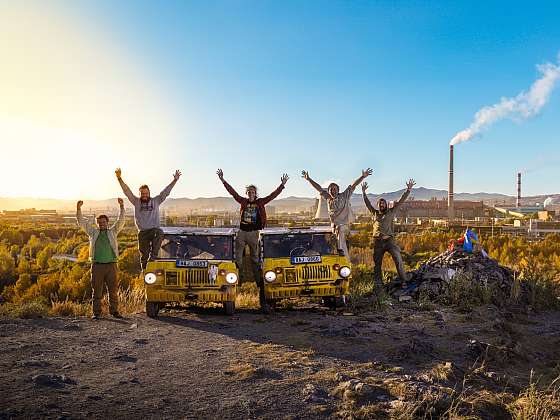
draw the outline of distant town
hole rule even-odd
[[[537,237],[560,232],[560,196],[513,197],[497,194],[455,194],[451,213],[447,191],[419,188],[413,190],[412,197],[397,211],[396,226],[398,232],[415,232],[437,228],[453,228],[458,230],[470,226],[482,233],[495,234],[501,233]],[[231,198],[218,197],[193,199],[180,198],[167,200],[162,207],[161,216],[162,225],[175,226],[227,227],[239,225],[239,214],[235,203]],[[320,200],[312,198],[289,197],[276,200],[267,208],[270,226],[301,226],[321,224],[329,224],[325,208],[319,209]],[[0,212],[0,222],[10,222],[14,223],[35,222],[66,226],[75,224],[75,203],[71,201],[49,200],[50,204],[56,204],[56,209],[42,209],[30,208],[15,210],[4,210]],[[84,214],[93,220],[96,215],[105,214],[112,218],[116,218],[118,209],[114,200],[88,201],[84,206]],[[356,217],[352,230],[360,230],[369,223],[370,219],[360,194],[354,194],[352,201],[352,208]],[[399,198],[401,190],[381,195],[391,202]],[[130,224],[132,224],[132,208],[128,206],[125,211]],[[375,203],[379,195],[372,194],[367,196]],[[6,204],[8,199],[0,199],[0,203]],[[462,197],[473,197],[468,200]]]

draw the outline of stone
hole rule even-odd
[[[135,363],[137,360],[137,358],[124,354],[120,355],[119,355],[112,358],[113,360],[131,363]]]
[[[61,375],[49,373],[50,374],[41,374],[35,375],[31,378],[33,383],[37,386],[42,386],[56,388],[64,388],[66,385],[71,384],[73,385],[77,383],[65,375]]]

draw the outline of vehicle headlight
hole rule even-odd
[[[236,273],[231,272],[226,275],[226,279],[227,283],[232,284],[236,283],[238,279],[238,277]]]
[[[146,274],[144,279],[146,284],[150,284],[150,285],[155,283],[157,279],[157,277],[155,273],[150,272]]]
[[[275,281],[277,277],[276,273],[273,271],[267,271],[264,276],[266,281],[270,283]]]
[[[343,267],[341,267],[339,272],[341,276],[341,277],[345,278],[349,277],[351,273],[351,269],[349,267],[345,266]]]

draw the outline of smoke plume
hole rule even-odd
[[[453,145],[470,140],[474,136],[490,126],[497,121],[506,118],[522,121],[532,117],[536,115],[548,101],[551,92],[560,78],[560,53],[558,59],[558,64],[547,63],[536,66],[542,76],[534,82],[528,91],[524,91],[513,97],[509,98],[503,97],[499,103],[489,106],[484,107],[477,112],[471,125],[467,128],[459,132],[451,139],[450,144]]]

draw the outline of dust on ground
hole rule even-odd
[[[191,308],[187,311],[163,311],[158,319],[151,319],[142,314],[129,315],[123,320],[105,318],[96,322],[86,318],[0,319],[0,418],[357,418],[419,417],[427,413],[435,418],[453,408],[453,399],[470,391],[492,395],[514,395],[527,386],[531,373],[549,378],[558,373],[560,354],[560,313],[512,313],[488,305],[463,314],[443,306],[425,312],[413,305],[397,304],[381,312],[351,313],[347,310],[331,311],[310,303],[294,309],[282,309],[266,316],[254,311],[239,311],[232,318],[222,315],[220,309]],[[485,403],[473,402],[472,411],[482,418],[509,418],[503,403],[487,398]]]

